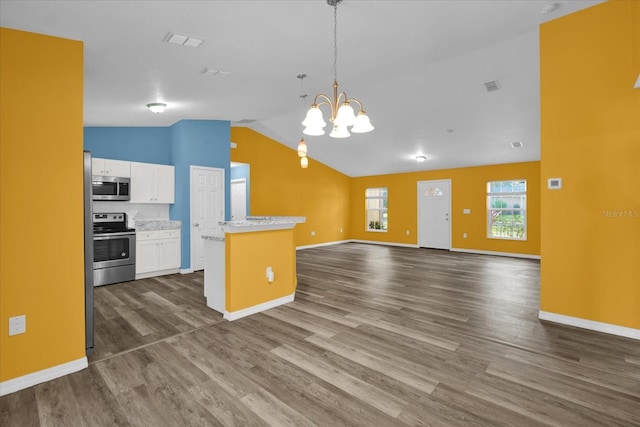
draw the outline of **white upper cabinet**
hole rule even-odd
[[[130,166],[131,162],[127,161],[116,160],[99,158],[92,158],[92,175],[102,176],[131,177]]]
[[[130,202],[135,203],[159,203],[170,204],[175,203],[175,167],[170,165],[165,165],[131,162],[131,189]]]

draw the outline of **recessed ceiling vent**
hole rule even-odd
[[[207,67],[202,70],[202,74],[204,74],[212,76],[225,77],[229,76],[231,72],[229,71],[216,69]]]
[[[486,82],[484,84],[487,91],[488,92],[492,92],[500,90],[501,87],[500,86],[499,82],[496,80],[492,81]]]
[[[523,143],[519,141],[515,142],[511,142],[510,144],[513,149],[523,148]]]
[[[164,40],[166,43],[194,48],[198,48],[202,44],[204,40],[200,38],[170,32],[165,36]]]

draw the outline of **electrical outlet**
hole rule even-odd
[[[467,233],[463,233],[463,238],[466,239],[467,237]]]
[[[343,228],[341,226],[340,231],[341,234],[343,232]]]
[[[407,236],[410,235],[410,230],[406,230],[406,234]]]
[[[310,235],[311,233],[311,236],[315,236],[315,231],[311,231]]]
[[[22,316],[17,316],[9,318],[9,336],[17,335],[18,334],[22,334],[26,332],[26,315],[20,315]]]

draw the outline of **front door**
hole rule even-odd
[[[444,249],[450,250],[451,246],[450,239],[451,233],[450,196],[451,180],[438,180],[436,181],[422,181],[418,182],[418,245],[421,247]]]
[[[224,221],[224,178],[224,169],[190,166],[191,222],[190,232],[191,242],[191,268],[195,271],[204,269],[204,241],[201,235],[222,235],[222,230],[218,222]]]

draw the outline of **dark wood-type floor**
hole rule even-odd
[[[417,249],[388,247],[353,243],[298,251],[298,289],[294,303],[230,323],[204,306],[202,273],[168,276],[96,288],[96,350],[86,370],[0,398],[0,425],[7,426],[377,426],[640,426],[640,342],[538,321],[539,261]]]

